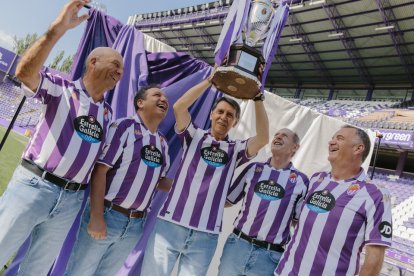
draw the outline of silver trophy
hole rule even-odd
[[[253,47],[260,41],[266,37],[275,12],[271,0],[253,0],[250,7],[249,14],[245,28],[245,43],[241,44],[235,44],[231,46],[227,62],[224,66],[218,67],[212,79],[213,84],[222,92],[241,99],[252,99],[259,92],[261,84],[258,77],[260,77],[259,70],[260,65],[265,63],[264,59],[260,51]]]

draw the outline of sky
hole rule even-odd
[[[22,38],[31,33],[43,34],[47,29],[49,25],[56,17],[67,1],[59,0],[11,0],[13,1],[0,0],[0,46],[12,50],[13,44],[13,37]],[[106,6],[106,13],[124,23],[128,21],[128,16],[136,14],[180,8],[211,2],[214,0],[99,0],[98,2]],[[86,23],[84,23],[79,26],[67,32],[54,48],[50,55],[46,65],[63,49],[66,55],[75,53],[79,42],[83,33]],[[80,13],[87,13],[87,9],[83,9]]]

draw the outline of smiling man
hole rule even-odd
[[[358,275],[362,276],[373,275],[378,275],[381,269],[386,247],[391,246],[392,227],[390,195],[388,191],[368,182],[366,175],[361,165],[368,155],[370,148],[370,141],[368,135],[361,129],[346,125],[336,132],[329,143],[329,154],[328,159],[332,167],[331,172],[321,172],[314,174],[310,180],[309,189],[294,235],[276,270],[275,275]],[[365,247],[365,259],[361,269],[359,269],[360,253]]]
[[[67,269],[66,275],[115,275],[142,235],[146,213],[156,188],[166,191],[170,190],[171,180],[164,178],[169,167],[168,145],[164,136],[158,132],[158,126],[165,117],[168,110],[168,101],[163,91],[154,85],[141,89],[134,98],[136,113],[133,117],[120,119],[111,124],[107,141],[104,147],[103,153],[97,162],[92,175],[90,203],[86,208],[83,215],[81,225]]]
[[[264,163],[256,162],[249,164],[241,173],[231,187],[226,200],[231,204],[235,204],[243,199],[242,207],[234,223],[234,231],[229,236],[225,244],[220,262],[219,271],[219,276],[256,275],[272,275],[284,250],[284,245],[290,240],[290,225],[294,225],[299,217],[303,201],[307,191],[308,178],[293,166],[291,159],[299,148],[299,136],[289,129],[283,128],[276,132],[271,143],[272,156]]]
[[[2,267],[17,250],[22,243],[31,235],[30,247],[19,269],[19,275],[47,275],[81,206],[85,190],[90,179],[93,166],[101,153],[112,117],[111,107],[104,101],[104,93],[112,89],[123,75],[123,60],[121,54],[110,48],[96,48],[90,53],[85,64],[86,70],[81,79],[73,81],[41,71],[42,67],[50,52],[59,39],[69,30],[77,26],[88,18],[87,14],[78,16],[79,11],[90,1],[73,1],[68,2],[59,15],[44,34],[25,52],[16,68],[16,75],[22,83],[23,90],[26,96],[38,99],[43,105],[39,122],[23,154],[21,164],[17,168],[6,190],[0,200],[0,266]]]
[[[230,129],[236,125],[240,116],[240,107],[234,100],[224,97],[218,98],[212,107],[210,115],[211,123],[211,129],[205,130],[198,128],[192,121],[188,109],[196,100],[211,84],[210,79],[206,79],[189,90],[174,104],[174,112],[176,119],[175,129],[181,140],[183,148],[183,153],[180,165],[175,177],[173,187],[164,205],[161,209],[154,231],[149,239],[144,259],[141,275],[170,275],[175,263],[179,257],[178,271],[179,275],[205,275],[215,251],[219,233],[221,229],[223,211],[229,184],[235,168],[251,159],[268,141],[268,121],[263,104],[261,94],[255,99],[256,125],[256,135],[247,140],[230,140],[228,136]]]

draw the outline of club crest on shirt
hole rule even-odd
[[[272,180],[262,180],[255,185],[254,190],[255,194],[261,198],[265,200],[271,201],[278,200],[284,197],[285,193],[285,191],[283,187],[274,181]]]
[[[260,166],[258,166],[255,168],[255,172],[262,172],[263,170],[264,169]]]
[[[319,213],[325,213],[330,211],[335,207],[335,203],[336,201],[334,197],[330,192],[330,191],[326,189],[321,191],[317,191],[311,194],[308,198],[306,204],[307,208],[314,212]]]
[[[93,115],[88,115],[90,116],[80,116],[74,119],[74,127],[77,133],[81,138],[81,139],[90,143],[98,143],[102,141],[103,131],[102,127]]]
[[[109,120],[108,116],[108,112],[109,113],[107,108],[104,108],[104,113],[103,111],[104,116],[104,120],[107,121]]]
[[[134,133],[135,133],[136,136],[138,136],[142,135],[142,133],[139,129],[135,129]]]
[[[347,192],[347,195],[351,196],[355,195],[358,190],[360,190],[360,185],[358,184],[351,184],[353,185],[349,186],[346,192]]]
[[[163,163],[163,157],[161,151],[158,149],[153,145],[147,145],[141,148],[141,158],[146,165],[152,168],[156,168],[161,166]]]
[[[227,164],[229,158],[228,157],[227,153],[216,146],[213,145],[209,147],[205,147],[201,149],[201,156],[204,161],[209,165],[216,167],[221,167]]]
[[[291,173],[289,177],[289,181],[292,183],[296,183],[297,177],[296,173]]]

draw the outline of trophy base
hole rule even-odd
[[[233,66],[228,66],[224,67],[218,67],[211,81],[218,90],[233,97],[241,99],[251,99],[255,97],[260,91],[261,83],[257,79],[257,78],[248,73]]]

